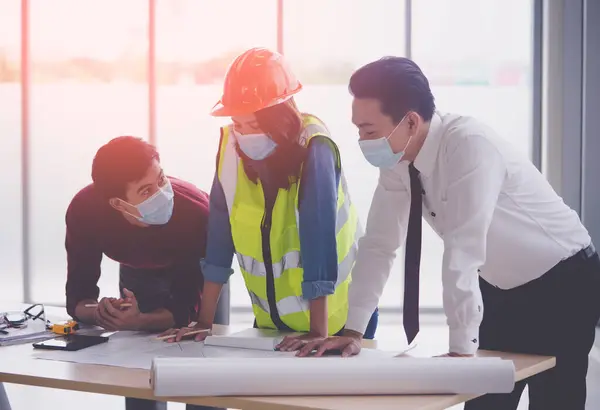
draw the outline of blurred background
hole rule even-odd
[[[353,1],[350,8],[346,0],[51,0],[27,0],[24,31],[21,1],[0,0],[0,189],[2,193],[0,246],[3,298],[63,305],[66,264],[64,245],[66,207],[76,192],[90,182],[91,161],[98,147],[119,135],[136,135],[158,145],[166,173],[192,182],[205,191],[210,191],[221,120],[209,117],[209,110],[220,96],[225,69],[235,56],[251,46],[263,45],[284,52],[305,87],[297,99],[301,109],[324,119],[340,147],[351,193],[364,224],[377,178],[377,171],[364,160],[357,144],[358,134],[350,119],[351,97],[347,89],[349,77],[356,68],[385,55],[408,56],[416,60],[430,80],[440,110],[480,117],[523,152],[532,155],[533,69],[533,0],[421,0],[410,2],[399,0]],[[441,309],[441,241],[427,226],[424,238],[422,307]],[[403,262],[399,257],[380,305],[384,309],[401,309]],[[117,294],[118,264],[105,258],[100,285],[103,297]],[[251,307],[240,274],[231,279],[231,305],[234,310]]]
[[[416,60],[430,80],[439,110],[475,116],[484,121],[534,162],[564,199],[579,214],[598,246],[600,239],[600,190],[597,183],[600,167],[600,31],[600,1],[594,0],[130,0],[0,0],[0,301],[65,305],[66,258],[64,244],[66,207],[77,191],[91,182],[91,161],[98,148],[117,135],[136,135],[158,146],[166,173],[192,182],[207,192],[210,188],[222,119],[211,118],[208,111],[219,98],[226,68],[235,56],[253,46],[267,46],[284,53],[306,88],[296,97],[301,109],[325,120],[340,148],[351,194],[364,224],[377,178],[377,170],[365,161],[357,145],[358,134],[350,119],[351,97],[346,87],[350,76],[357,67],[386,55],[405,56]],[[424,225],[421,297],[422,318],[419,347],[424,355],[443,353],[447,346],[447,329],[442,309],[441,268],[442,242]],[[383,348],[393,349],[398,338],[403,338],[401,319],[403,259],[399,256],[381,301],[381,323],[377,336]],[[52,403],[65,400],[65,393],[55,390],[8,385],[14,409],[52,408]],[[231,278],[230,300],[232,325],[241,330],[251,324],[250,302],[239,273]],[[588,378],[588,409],[600,409],[600,349],[598,340],[592,350]],[[68,400],[86,400],[89,409],[123,408],[123,398],[69,392]],[[102,297],[118,293],[118,265],[105,257],[100,285]],[[525,396],[518,409],[528,406]]]

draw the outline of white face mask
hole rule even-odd
[[[169,222],[172,216],[174,207],[174,192],[171,183],[167,179],[167,183],[163,186],[153,195],[138,205],[128,205],[135,207],[138,211],[140,215],[139,217],[127,212],[131,216],[143,223],[150,225],[163,225]]]
[[[381,168],[390,168],[401,162],[413,136],[411,135],[406,145],[403,150],[397,153],[394,153],[390,144],[389,140],[394,133],[406,118],[408,114],[407,113],[388,136],[372,140],[360,140],[359,145],[366,159],[374,166]]]
[[[271,155],[277,146],[277,145],[267,134],[246,134],[242,135],[236,132],[235,135],[240,148],[250,159],[257,160],[262,160]]]

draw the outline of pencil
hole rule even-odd
[[[85,304],[84,306],[87,308],[93,308],[98,306],[98,304]],[[118,307],[130,307],[133,305],[130,303],[123,303]]]
[[[211,329],[199,329],[184,334],[183,337],[188,336],[206,332],[210,332]],[[173,334],[171,335],[156,337],[156,340],[167,340],[173,338],[177,336],[176,334]]]

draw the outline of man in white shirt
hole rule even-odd
[[[362,334],[386,284],[397,251],[407,236],[405,277],[404,324],[410,342],[418,331],[418,282],[421,214],[444,241],[442,274],[444,307],[450,332],[448,356],[472,356],[478,348],[557,356],[557,367],[516,385],[513,393],[505,395],[488,395],[468,403],[464,409],[516,409],[525,384],[529,384],[531,408],[584,410],[586,395],[586,378],[589,352],[594,342],[595,326],[600,316],[600,262],[589,235],[576,213],[567,206],[531,162],[516,152],[490,128],[472,118],[437,113],[427,79],[415,63],[405,58],[389,57],[366,65],[353,74],[349,88],[354,97],[352,119],[359,129],[359,143],[368,161],[380,168],[380,176],[369,214],[365,236],[361,239],[350,292],[350,310],[344,336],[308,343],[298,355],[305,355],[316,348],[318,356],[328,349],[342,349],[343,355],[358,354]]]

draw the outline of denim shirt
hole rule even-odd
[[[325,139],[316,136],[309,144],[307,157],[303,165],[299,197],[299,235],[304,276],[302,287],[303,298],[309,300],[333,294],[338,272],[336,232],[337,199],[340,170],[336,166],[336,158],[333,149]],[[208,227],[208,239],[205,259],[201,262],[205,280],[225,284],[233,272],[231,266],[235,250],[232,238],[229,214],[223,189],[215,174],[210,196],[210,209]],[[257,172],[266,191],[269,182],[268,171],[262,161],[252,161],[252,166]]]

